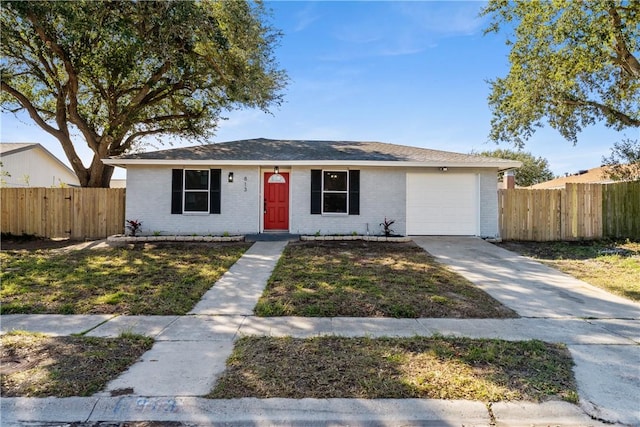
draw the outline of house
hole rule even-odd
[[[567,183],[596,183],[605,184],[615,182],[606,175],[607,165],[586,170],[581,170],[576,173],[557,178],[527,187],[530,189],[563,189]]]
[[[415,235],[469,235],[492,237],[498,236],[497,193],[497,172],[519,167],[521,162],[377,142],[250,139],[128,155],[105,159],[104,163],[127,168],[126,218],[143,221],[143,233],[184,234],[259,233],[273,231],[285,231],[298,234],[381,234],[384,218],[396,220],[393,228],[396,234]]]
[[[79,186],[79,181],[74,171],[41,145],[37,143],[0,143],[0,160],[2,164],[2,187],[46,187],[69,186]]]

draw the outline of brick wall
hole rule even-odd
[[[354,231],[359,234],[366,234],[368,226],[369,234],[380,234],[382,230],[380,223],[384,221],[385,216],[396,221],[392,228],[397,234],[405,234],[406,229],[405,214],[405,171],[400,169],[384,168],[351,168],[360,170],[360,215],[310,215],[310,169],[324,169],[319,167],[298,167],[292,170],[292,186],[291,191],[292,199],[291,232],[311,235],[318,231],[322,234],[350,234]],[[335,170],[345,170],[345,168],[336,167]],[[333,170],[329,167],[324,167],[325,170]]]
[[[127,190],[126,219],[138,219],[143,221],[143,233],[152,233],[158,230],[164,234],[221,234],[225,232],[232,233],[256,233],[259,229],[260,208],[259,201],[260,184],[258,167],[242,167],[222,168],[221,205],[221,214],[171,214],[171,180],[172,176],[170,167],[127,167]],[[227,179],[229,171],[234,173],[234,183],[229,183]]]
[[[222,167],[221,211],[220,215],[200,214],[171,215],[170,211],[171,203],[171,167],[129,167],[127,173],[126,219],[143,220],[143,232],[151,234],[156,231],[164,233],[189,234],[256,233],[260,231],[262,218],[262,193],[261,188],[262,172],[271,172],[271,168],[262,170],[258,167]],[[290,173],[290,229],[291,233],[312,234],[319,232],[323,234],[350,234],[354,232],[361,234],[379,234],[383,231],[380,225],[385,217],[397,221],[391,228],[398,234],[406,234],[406,169],[365,167],[358,168],[360,172],[360,215],[310,215],[310,170],[323,167],[298,167],[280,169]],[[479,175],[480,211],[480,234],[484,237],[498,236],[497,172],[493,170],[472,169],[467,172]],[[230,184],[227,180],[229,171],[234,173],[234,182]],[[334,170],[346,170],[337,166]]]

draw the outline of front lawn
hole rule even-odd
[[[584,281],[616,294],[640,302],[640,242],[619,241],[584,241],[582,242],[504,242],[499,245],[505,248],[542,262]]]
[[[97,338],[68,336],[62,337],[49,337],[39,334],[20,332],[12,332],[1,337],[0,391],[3,397],[49,397],[90,396],[104,388],[108,382],[123,372],[145,352],[151,348],[154,339],[130,334],[115,338]]]
[[[301,316],[324,317],[347,316],[353,317],[440,318],[444,317],[461,318],[493,318],[518,317],[515,313],[459,275],[446,268],[413,243],[392,243],[352,241],[344,242],[331,242],[303,242],[288,245],[279,261],[254,311],[260,316]]]
[[[0,309],[1,314],[20,313],[77,314],[179,315],[187,313],[201,297],[244,252],[250,245],[242,243],[238,244],[208,245],[203,244],[185,245],[148,245],[143,248],[68,251],[63,253],[51,250],[21,251],[0,251],[1,272]]]
[[[535,340],[516,342],[459,338],[359,338],[321,337],[305,339],[264,337],[245,337],[237,341],[233,353],[227,361],[227,368],[208,397],[213,398],[238,398],[245,397],[268,398],[409,398],[464,399],[492,402],[508,400],[527,400],[539,402],[550,399],[562,399],[575,403],[578,399],[570,354],[564,345],[547,343]]]

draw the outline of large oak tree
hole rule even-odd
[[[280,103],[287,75],[279,68],[272,53],[281,35],[268,24],[268,14],[262,4],[245,1],[77,1],[73,2],[3,1],[1,18],[2,48],[1,71],[2,106],[5,111],[26,111],[35,123],[59,140],[82,186],[108,187],[113,168],[102,163],[101,158],[122,154],[141,145],[148,136],[174,136],[201,139],[210,136],[225,111],[246,106],[266,110]],[[94,153],[90,166],[84,166],[73,144],[86,143]]]
[[[575,1],[571,0],[544,1],[536,0],[490,0],[482,14],[491,18],[487,32],[510,31],[507,42],[511,47],[509,58],[511,68],[506,76],[490,81],[492,91],[488,99],[493,113],[490,139],[496,142],[508,142],[520,147],[545,121],[565,138],[575,144],[579,133],[584,127],[600,121],[616,130],[640,126],[640,10],[640,1],[600,0]]]
[[[497,149],[491,151],[473,152],[472,154],[488,157],[495,157],[505,159],[516,160],[522,162],[522,166],[516,170],[515,177],[515,184],[520,187],[526,187],[553,179],[554,175],[550,169],[547,159],[540,157],[536,157],[532,154],[528,152],[505,149]],[[502,177],[504,173],[499,173],[499,177]]]

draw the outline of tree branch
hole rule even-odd
[[[636,119],[620,111],[595,101],[587,100],[579,100],[574,98],[569,95],[565,94],[563,99],[560,101],[568,105],[581,106],[589,106],[596,109],[606,116],[613,116],[621,123],[626,126],[633,127],[640,127],[640,119]]]
[[[87,171],[77,154],[70,139],[68,131],[65,124],[64,129],[57,129],[47,123],[39,114],[37,109],[29,100],[26,96],[8,84],[4,80],[1,83],[1,90],[5,91],[15,98],[18,102],[28,113],[37,125],[60,141],[64,151],[79,179],[82,185],[83,177],[86,181]],[[57,120],[57,124],[60,125],[60,120]]]
[[[180,129],[173,127],[169,127],[165,128],[161,128],[150,130],[141,131],[135,132],[128,136],[121,144],[119,148],[112,153],[112,155],[119,155],[125,152],[130,149],[135,139],[140,137],[169,132],[175,131],[179,131]]]
[[[189,118],[196,118],[200,115],[190,114],[174,114],[170,115],[151,117],[140,121],[140,123],[147,124],[159,123],[165,121],[173,120],[177,120]]]
[[[165,61],[154,73],[147,81],[140,90],[138,94],[130,101],[129,106],[133,108],[137,107],[142,102],[153,85],[155,85],[169,69],[171,65],[171,61]]]
[[[87,143],[92,150],[97,153],[100,145],[96,142],[99,137],[79,114],[77,97],[78,91],[78,77],[74,67],[71,61],[62,47],[52,38],[48,35],[40,23],[37,17],[31,12],[27,17],[33,26],[38,36],[60,59],[63,62],[68,79],[67,83],[63,85],[65,95],[68,100],[68,120],[77,127],[85,137]],[[62,111],[58,107],[57,112]]]
[[[38,111],[36,108],[29,100],[26,96],[8,84],[3,80],[1,83],[1,90],[5,91],[14,97],[23,108],[27,111],[31,118],[44,130],[53,136],[57,138],[61,135],[61,132],[48,124],[38,113]]]
[[[615,59],[615,62],[629,75],[635,78],[640,78],[640,63],[638,60],[629,50],[623,36],[623,30],[624,26],[616,8],[611,4],[607,10],[613,21],[614,32],[616,40],[615,50],[618,55]]]

